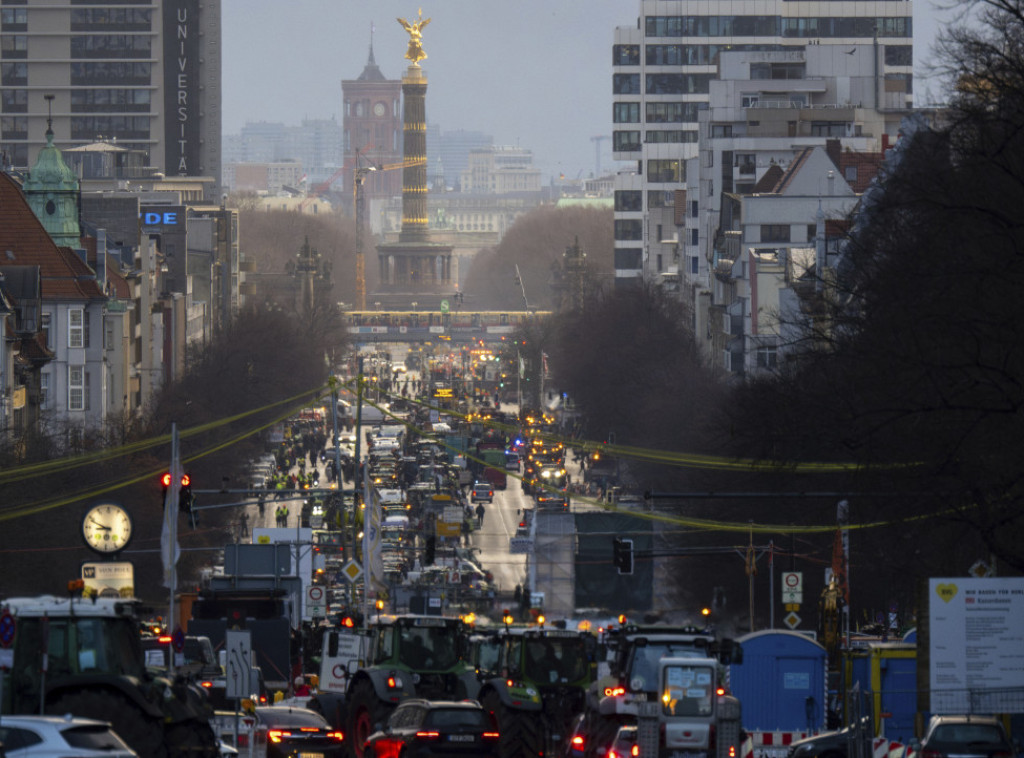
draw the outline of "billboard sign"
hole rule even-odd
[[[929,671],[931,698],[930,709],[935,714],[963,713],[1024,713],[1024,702],[1018,697],[1015,704],[996,700],[1000,692],[1024,690],[1024,666],[1021,661],[1024,648],[1024,577],[990,578],[930,578],[929,583]]]

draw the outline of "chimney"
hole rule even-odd
[[[835,138],[826,139],[825,149],[828,156],[835,166],[838,168],[840,167],[841,151],[841,144],[839,139]]]

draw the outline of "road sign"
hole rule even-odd
[[[226,663],[225,671],[226,677],[226,697],[230,699],[242,699],[251,695],[251,662],[252,658],[251,635],[250,630],[226,630],[225,635]]]
[[[6,608],[0,616],[0,646],[7,649],[13,642],[16,625],[15,618]]]
[[[526,537],[512,537],[510,540],[510,553],[515,554],[525,554],[532,553],[534,542],[532,538]]]
[[[315,617],[326,618],[326,594],[323,587],[314,585],[307,588],[307,592],[305,612],[305,616],[310,619]]]
[[[443,313],[448,313],[450,308],[449,301],[447,300],[441,300],[440,305],[440,311]]]
[[[363,571],[359,563],[354,560],[349,560],[342,569],[342,574],[351,582],[356,582],[361,576]]]
[[[784,572],[782,575],[782,602],[785,604],[798,604],[802,603],[802,572]]]
[[[801,619],[799,615],[794,612],[790,612],[785,616],[783,620],[789,629],[794,629],[801,623]]]

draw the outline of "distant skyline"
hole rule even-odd
[[[598,144],[602,174],[614,169],[610,139],[597,142],[592,137],[610,137],[612,128],[611,49],[615,27],[635,24],[639,5],[635,0],[519,0],[513,6],[493,0],[438,0],[424,4],[379,0],[223,0],[223,133],[236,135],[247,122],[268,121],[293,126],[306,119],[342,118],[341,80],[358,78],[368,59],[372,23],[375,61],[388,79],[399,79],[409,63],[404,57],[409,38],[396,19],[416,17],[419,7],[431,22],[423,30],[423,47],[428,57],[420,64],[428,77],[427,120],[445,132],[462,129],[493,134],[496,144],[530,148],[545,181],[562,173],[571,179],[590,176],[596,169]],[[925,91],[923,60],[928,56],[941,18],[933,0],[918,0],[914,8],[915,92],[918,99]]]

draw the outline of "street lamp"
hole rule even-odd
[[[417,301],[413,301],[412,303],[411,301],[411,306],[414,312],[416,311],[418,306],[418,302]]]

